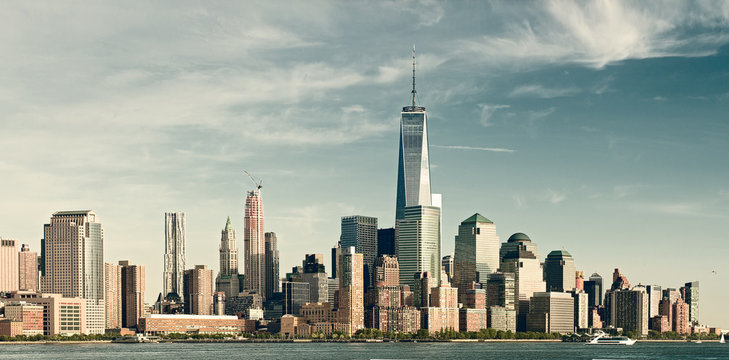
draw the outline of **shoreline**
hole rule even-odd
[[[443,340],[433,339],[411,340],[401,340],[357,339],[339,340],[327,339],[226,339],[172,339],[168,340],[162,340],[158,343],[306,343],[355,343],[359,344],[376,343],[562,343],[562,339],[457,339]],[[5,345],[72,345],[95,344],[142,344],[140,343],[113,343],[112,340],[89,340],[87,341],[4,341],[0,342],[0,346]],[[693,341],[679,340],[638,340],[637,343],[693,343]],[[718,343],[720,340],[702,340],[702,343]]]

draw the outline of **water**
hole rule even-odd
[[[134,359],[143,358],[166,359],[219,359],[228,358],[251,359],[290,359],[303,360],[326,359],[548,359],[729,359],[729,346],[716,343],[638,343],[632,346],[589,346],[582,343],[360,343],[216,343],[182,344],[163,343],[159,344],[34,344],[30,345],[8,344],[0,345],[0,359],[110,359]]]

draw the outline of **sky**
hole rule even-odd
[[[243,169],[262,179],[266,230],[278,233],[282,275],[309,253],[324,253],[326,262],[339,236],[340,217],[357,214],[378,217],[380,227],[394,226],[399,112],[410,101],[412,45],[417,49],[418,103],[428,110],[432,191],[443,194],[443,256],[452,252],[459,222],[477,212],[494,221],[502,242],[515,232],[526,232],[538,246],[541,259],[553,250],[567,249],[587,276],[595,272],[610,280],[613,269],[619,267],[631,282],[677,288],[689,281],[700,281],[700,321],[729,329],[729,313],[725,311],[729,290],[729,136],[729,1],[496,1],[218,2],[214,1],[86,2],[15,2],[5,3],[0,20],[0,237],[20,240],[38,251],[44,228],[54,210],[94,209],[105,230],[105,261],[129,260],[147,267],[147,301],[153,301],[161,290],[164,246],[164,211],[184,211],[187,219],[187,265],[207,264],[217,272],[220,234],[229,215],[238,233],[238,248],[242,255],[245,191],[254,188]]]

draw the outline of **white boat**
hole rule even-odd
[[[593,338],[585,344],[592,345],[633,345],[637,340],[629,338],[625,336],[607,336],[607,334],[601,331],[598,335]]]
[[[725,342],[724,333],[722,333],[719,343],[724,344]]]

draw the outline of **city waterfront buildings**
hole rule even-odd
[[[250,291],[254,291],[260,294],[265,299],[265,245],[264,216],[261,190],[258,188],[247,192],[245,203],[244,230],[244,288]]]
[[[23,301],[7,303],[4,308],[5,318],[14,321],[20,322],[22,325],[22,335],[31,336],[44,334],[44,306]]]
[[[79,211],[60,211],[53,213],[49,224],[44,225],[44,246],[42,254],[44,269],[41,281],[41,288],[44,293],[60,294],[67,297],[79,297],[85,299],[85,327],[88,332],[93,334],[105,332],[104,278],[103,241],[104,237],[102,228],[96,213],[90,210]]]
[[[77,297],[65,297],[59,294],[48,294],[39,292],[23,291],[18,291],[10,293],[9,301],[21,301],[26,303],[39,305],[43,307],[43,334],[47,336],[61,335],[84,334],[93,333],[86,326],[86,310],[87,300]],[[103,315],[104,309],[102,304],[102,310],[101,326],[104,327],[104,320]]]
[[[144,317],[139,320],[139,331],[149,335],[156,335],[174,333],[213,334],[237,334],[243,332],[251,332],[255,331],[255,321],[242,319],[235,316],[221,315],[180,315],[158,314],[151,314]]]
[[[184,300],[183,287],[185,267],[185,214],[182,212],[169,212],[165,214],[165,248],[164,261],[163,288],[162,297],[164,298],[171,294],[175,294],[180,297],[183,302]]]
[[[341,230],[340,243],[342,248],[355,247],[357,253],[362,254],[364,263],[365,289],[373,286],[374,267],[378,252],[378,222],[377,218],[358,215],[341,217]]]

